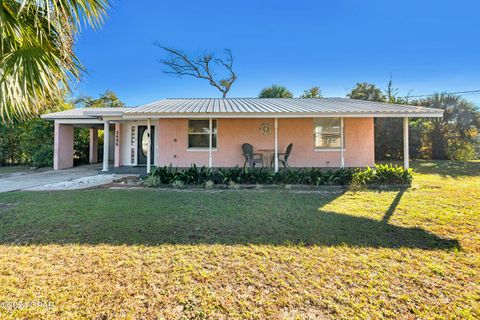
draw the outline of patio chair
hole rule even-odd
[[[277,154],[279,163],[282,163],[285,168],[289,167],[288,163],[288,159],[291,153],[293,147],[293,143],[290,143],[287,147],[287,148],[285,153],[279,153]],[[272,157],[271,167],[272,166],[273,166],[275,159],[275,157]]]
[[[253,152],[253,147],[251,144],[245,143],[242,146],[243,156],[244,154],[245,159],[244,168],[248,162],[249,167],[255,167],[256,164],[261,164],[263,168],[263,154]]]

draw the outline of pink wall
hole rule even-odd
[[[54,132],[54,170],[59,170],[73,167],[73,156],[74,128],[72,125],[68,125],[55,123]]]
[[[98,129],[96,128],[93,128],[89,129],[89,138],[90,136],[89,143],[89,163],[92,164],[98,163]]]
[[[213,152],[213,166],[218,167],[242,166],[244,162],[241,149],[241,145],[246,142],[252,144],[255,149],[274,149],[274,119],[217,119],[218,131],[218,150]],[[289,163],[293,167],[340,167],[340,151],[315,151],[313,139],[313,118],[278,119],[278,143],[280,152],[284,152],[289,143],[294,143]],[[187,139],[188,119],[160,119],[158,123],[157,145],[159,150],[158,165],[170,165],[181,167],[187,167],[194,163],[201,166],[208,166],[208,151],[187,151]],[[372,166],[374,162],[374,135],[373,118],[345,118],[344,122],[345,128],[345,165],[354,167],[359,166]],[[263,135],[260,130],[261,125],[266,123],[270,124],[272,130],[270,135]]]

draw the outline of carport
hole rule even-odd
[[[60,170],[70,168],[74,166],[74,132],[75,128],[88,128],[90,136],[89,143],[89,163],[94,164],[99,162],[98,155],[98,136],[99,130],[104,130],[103,165],[103,171],[107,171],[109,163],[111,160],[117,168],[120,163],[120,145],[117,140],[119,135],[115,134],[120,130],[121,124],[111,121],[104,121],[103,116],[114,116],[118,113],[121,113],[123,108],[103,108],[95,112],[95,116],[85,115],[82,109],[73,109],[49,114],[41,117],[50,120],[54,120],[54,162],[53,166],[54,170]]]

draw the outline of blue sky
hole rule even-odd
[[[216,52],[221,54],[223,48],[230,48],[234,55],[238,81],[234,85],[228,97],[255,97],[262,88],[274,84],[284,85],[297,96],[310,86],[319,86],[325,96],[344,96],[357,82],[368,81],[385,88],[391,72],[395,86],[400,89],[400,94],[429,94],[435,91],[460,91],[480,89],[480,1],[407,0],[389,1],[356,0],[316,1],[297,0],[293,1],[250,0],[222,1],[213,0],[205,1],[138,1],[116,0],[106,23],[102,30],[94,31],[85,29],[78,38],[76,50],[88,73],[75,90],[75,94],[96,96],[108,89],[114,90],[127,105],[134,106],[169,97],[221,97],[220,93],[205,81],[191,78],[174,78],[162,73],[163,68],[157,61],[165,55],[153,44],[156,40],[167,46],[181,48],[190,53]],[[470,95],[469,99],[480,104],[480,95]]]

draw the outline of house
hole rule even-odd
[[[284,152],[288,144],[293,143],[293,150],[288,161],[291,167],[362,167],[374,165],[374,117],[402,117],[404,125],[404,145],[405,159],[404,166],[408,168],[408,118],[413,117],[442,117],[443,111],[438,109],[340,98],[298,99],[266,99],[246,98],[212,99],[166,99],[134,108],[90,108],[76,109],[47,114],[41,118],[55,121],[54,170],[73,167],[74,127],[90,128],[90,163],[97,163],[98,130],[102,129],[110,133],[104,135],[103,170],[108,172],[110,160],[114,167],[145,165],[148,173],[152,165],[158,166],[171,165],[177,167],[188,167],[192,165],[214,167],[232,167],[245,165],[241,147],[243,143],[250,143],[257,152],[261,152],[275,160],[278,153]],[[278,161],[271,161],[276,171],[279,166]]]

